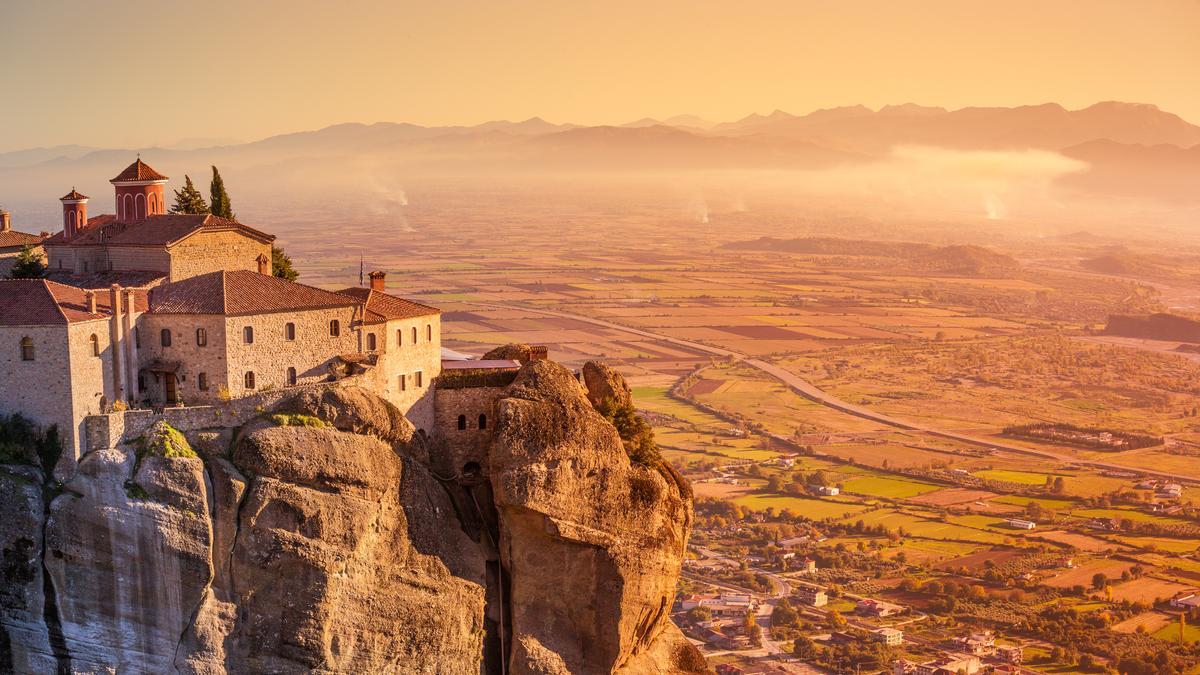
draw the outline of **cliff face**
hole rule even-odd
[[[33,467],[0,466],[0,575],[0,672],[243,673],[482,673],[499,672],[502,659],[513,673],[702,672],[703,662],[667,618],[691,520],[690,492],[670,471],[631,463],[612,425],[595,412],[584,388],[558,364],[528,363],[500,401],[490,476],[472,486],[434,475],[427,467],[429,450],[395,408],[365,390],[339,389],[300,395],[279,405],[282,417],[263,416],[239,428],[195,431],[161,448],[149,442],[88,453],[70,483],[55,491]]]

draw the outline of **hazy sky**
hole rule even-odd
[[[408,121],[423,124],[454,124],[541,116],[553,121],[612,123],[685,112],[723,121],[778,108],[800,114],[819,107],[859,103],[873,107],[910,101],[951,107],[1058,102],[1075,109],[1103,99],[1149,102],[1200,123],[1200,0],[663,0],[443,0],[418,2],[343,0],[126,1],[0,0],[0,150],[71,143],[102,146],[142,146],[194,137],[244,140],[347,121]]]

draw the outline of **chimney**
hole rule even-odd
[[[97,300],[95,291],[91,290],[86,290],[85,295],[89,314],[97,314]]]
[[[11,216],[9,212],[5,210],[0,210],[0,232],[4,232],[11,231]]]
[[[385,282],[386,274],[385,272],[376,270],[369,273],[370,285],[370,289],[374,291],[384,292],[386,286]]]
[[[269,257],[264,254],[260,254],[256,260],[258,267],[258,273],[264,275],[271,275],[272,272],[271,267],[271,261]]]

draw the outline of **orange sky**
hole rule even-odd
[[[249,139],[347,121],[408,121],[423,124],[452,124],[541,116],[556,122],[611,123],[690,112],[721,121],[780,108],[796,114],[834,105],[914,102],[952,107],[1057,102],[1073,109],[1109,99],[1152,103],[1200,123],[1200,0],[745,0],[739,3],[704,0],[519,0],[408,2],[349,0],[206,0],[202,2],[108,2],[41,0],[0,3],[0,88],[3,98],[0,150],[59,144],[143,146],[191,137]]]

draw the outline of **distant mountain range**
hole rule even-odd
[[[472,126],[428,127],[406,123],[340,124],[313,131],[283,134],[247,143],[197,147],[197,140],[175,144],[174,148],[105,149],[71,145],[0,153],[0,203],[26,191],[63,190],[93,179],[95,190],[105,189],[96,177],[126,164],[135,149],[167,175],[195,174],[215,163],[227,170],[285,175],[314,167],[327,172],[364,162],[441,172],[569,170],[810,169],[877,161],[901,145],[921,145],[963,150],[1052,150],[1088,163],[1090,169],[1058,179],[1062,185],[1078,191],[1200,202],[1200,127],[1151,105],[1104,101],[1077,111],[1054,104],[950,110],[913,104],[891,105],[875,111],[860,105],[819,110],[800,116],[778,110],[768,115],[751,115],[733,122],[714,123],[688,114],[662,120],[645,118],[614,127],[555,124],[536,117],[518,122],[498,121]]]

